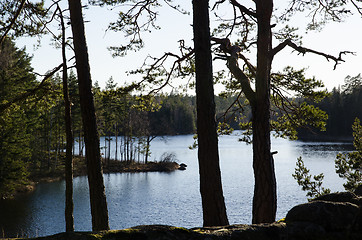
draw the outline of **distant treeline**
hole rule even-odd
[[[354,77],[350,76],[346,77],[344,85],[338,88],[334,88],[328,97],[319,103],[314,105],[327,112],[328,116],[326,131],[323,132],[304,129],[299,129],[299,138],[303,140],[330,141],[352,141],[352,125],[355,118],[362,119],[362,77],[360,73]]]

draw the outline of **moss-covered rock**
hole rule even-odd
[[[298,222],[307,222],[319,225],[323,227],[327,231],[346,231],[350,229],[353,225],[359,210],[358,206],[354,204],[348,203],[333,202],[321,201],[312,202],[296,206],[289,211],[286,217],[286,221],[288,224]]]
[[[203,234],[203,239],[230,239],[235,240],[239,239],[266,240],[278,240],[287,239],[286,223],[274,223],[270,224],[265,224],[243,225],[234,225],[218,227],[213,227],[197,228],[191,229],[197,232]]]

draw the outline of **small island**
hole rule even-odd
[[[112,159],[108,160],[102,158],[103,169],[103,173],[107,174],[112,173],[127,173],[154,172],[171,172],[177,170],[186,170],[186,165],[182,163],[178,164],[174,159],[172,160],[165,159],[160,161],[148,161],[147,163],[143,162],[131,161],[121,161]],[[37,171],[34,169],[29,176],[28,183],[21,186],[16,190],[15,194],[5,197],[7,198],[11,198],[15,197],[19,194],[27,193],[33,191],[38,183],[45,182],[51,182],[63,180],[65,177],[64,164],[60,164],[55,168],[48,171]],[[86,161],[84,157],[77,155],[73,157],[73,173],[74,177],[87,175],[87,170]],[[61,156],[64,158],[66,156]],[[63,158],[61,161],[63,162]]]

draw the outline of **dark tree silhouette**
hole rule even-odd
[[[74,207],[73,198],[73,161],[72,157],[73,141],[72,123],[71,110],[71,105],[69,96],[68,85],[68,80],[66,51],[66,47],[65,28],[64,19],[61,8],[57,4],[57,12],[58,10],[61,25],[62,35],[62,57],[63,61],[62,74],[63,96],[64,100],[64,118],[65,122],[66,142],[66,149],[65,172],[66,189],[65,194],[66,199],[65,202],[65,212],[66,232],[74,232],[74,220],[73,211]]]
[[[228,225],[228,222],[224,200],[221,180],[221,176],[219,164],[218,143],[218,138],[216,130],[215,109],[213,82],[212,60],[211,51],[209,20],[209,0],[193,0],[193,24],[196,80],[197,117],[198,153],[200,180],[200,189],[202,200],[203,216],[204,226],[213,226]]]
[[[103,172],[102,168],[99,141],[99,136],[97,130],[94,102],[92,91],[92,84],[91,80],[88,53],[85,35],[81,1],[79,0],[68,0],[73,37],[73,41],[75,54],[79,90],[82,120],[84,132],[86,151],[86,156],[90,196],[90,200],[92,219],[92,228],[94,231],[105,230],[109,230],[108,214],[105,190],[103,179]]]

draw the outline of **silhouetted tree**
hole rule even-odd
[[[99,142],[99,138],[97,130],[97,126],[92,89],[88,53],[85,35],[84,24],[82,12],[81,0],[68,0],[72,30],[78,80],[81,110],[86,148],[86,154],[88,177],[90,196],[90,200],[92,219],[92,228],[94,231],[105,230],[109,230],[108,213],[104,184]]]
[[[213,226],[228,225],[226,210],[222,188],[218,149],[218,138],[216,130],[215,109],[213,82],[213,75],[211,49],[209,21],[209,0],[193,0],[193,23],[194,43],[195,59],[197,118],[198,151],[200,182],[200,189],[202,201],[203,215],[204,226]]]

